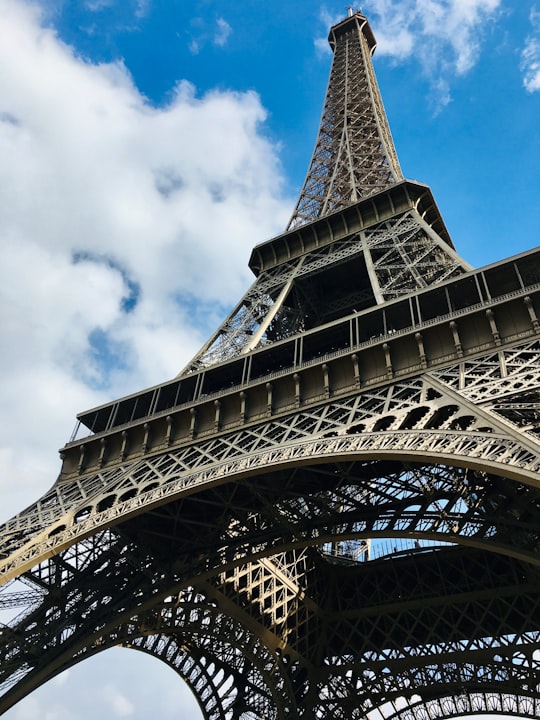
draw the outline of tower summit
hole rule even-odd
[[[319,133],[305,183],[287,232],[255,247],[249,261],[256,280],[234,310],[177,378],[79,414],[80,431],[62,448],[62,472],[49,492],[0,528],[0,606],[24,609],[0,630],[0,714],[47,680],[94,654],[119,645],[144,651],[166,662],[190,685],[207,720],[427,720],[485,713],[540,717],[540,250],[536,249],[474,271],[457,255],[429,188],[402,177],[371,64],[375,40],[364,15],[352,11],[329,32],[334,55]]]
[[[316,144],[303,188],[289,224],[289,229],[324,216],[380,191],[403,179],[371,60],[376,44],[374,36],[367,20],[362,14],[349,9],[349,15],[345,20],[331,28],[328,40],[333,51],[333,61]]]
[[[403,179],[374,72],[371,58],[375,47],[375,39],[366,18],[360,13],[351,10],[349,16],[330,30],[329,41],[334,53],[319,132],[305,182],[286,234],[255,247],[249,264],[257,279],[230,315],[210,338],[183,372],[191,372],[234,357],[387,301],[450,278],[469,270],[470,266],[457,254],[429,188]]]

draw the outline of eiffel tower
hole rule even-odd
[[[540,717],[540,250],[533,250],[475,271],[457,254],[429,188],[402,176],[371,63],[375,40],[365,16],[353,11],[329,31],[333,60],[319,133],[305,183],[286,232],[255,247],[249,263],[256,281],[178,378],[80,414],[80,431],[63,447],[61,473],[50,491],[1,527],[1,606],[23,606],[18,617],[0,628],[0,713],[67,668],[115,645],[133,648],[163,660],[191,686],[206,720],[324,718],[380,720],[422,720],[485,712]]]

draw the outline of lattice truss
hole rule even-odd
[[[32,688],[32,677],[38,668],[54,676],[64,664],[71,644],[72,657],[67,666],[120,643],[158,657],[179,673],[194,691],[207,718],[217,720],[239,717],[243,708],[249,708],[252,717],[275,717],[276,710],[286,698],[282,674],[277,671],[277,660],[253,633],[234,618],[220,613],[215,600],[191,588],[178,591],[178,579],[164,570],[152,576],[150,565],[155,569],[154,561],[114,533],[104,532],[39,567],[37,572],[29,574],[25,581],[34,587],[34,602],[12,623],[14,630],[2,629],[2,662],[0,668],[0,689],[17,692],[20,687]],[[62,595],[61,602],[47,602],[47,594]],[[20,642],[20,632],[25,634],[24,648]],[[174,594],[163,598],[165,588]],[[0,699],[0,711],[6,707]],[[114,566],[113,577],[107,575]]]
[[[371,61],[372,50],[363,31],[368,21],[358,12],[341,32],[331,34],[330,41],[334,51],[333,61],[317,140],[304,185],[288,227],[290,229],[345,207],[402,179],[400,168]]]
[[[3,527],[4,577],[23,577],[31,588],[14,579],[0,596],[6,608],[20,603],[27,609],[0,631],[0,677],[6,693],[0,707],[7,707],[45,679],[112,644],[125,643],[158,656],[173,667],[191,684],[208,718],[408,718],[449,717],[460,697],[467,707],[516,708],[534,718],[538,703],[540,498],[539,483],[540,344],[529,342],[408,381],[393,383],[286,416],[145,459],[135,464],[65,482]],[[352,548],[364,548],[353,560]]]
[[[518,697],[534,700],[539,678],[538,569],[506,557],[480,552],[410,550],[391,560],[365,564],[327,559],[313,540],[307,549],[276,551],[278,544],[303,546],[310,515],[325,516],[336,538],[353,533],[366,506],[359,498],[369,498],[375,507],[382,503],[371,491],[384,482],[396,487],[378,492],[400,505],[404,493],[415,493],[429,485],[436,503],[459,485],[469,487],[474,476],[442,468],[409,468],[377,463],[340,469],[340,485],[336,494],[337,467],[320,466],[283,477],[252,478],[243,485],[217,488],[149,516],[143,526],[128,523],[113,531],[99,533],[38,566],[26,576],[38,588],[35,604],[2,632],[2,661],[0,668],[6,706],[44,679],[97,652],[120,643],[154,654],[179,672],[193,688],[208,718],[267,717],[337,718],[387,716],[411,702],[416,707],[423,696],[458,691],[492,707],[497,687],[519,689]],[[498,479],[482,476],[482,481],[497,484],[497,500],[512,517],[511,488]],[[216,540],[226,537],[228,563],[215,555]],[[169,524],[182,518],[182,534],[171,534]],[[194,563],[193,552],[205,554],[204,571]],[[198,591],[180,589],[198,577]],[[230,568],[212,575],[208,565]],[[201,526],[213,528],[201,539]],[[502,523],[490,531],[506,533]]]
[[[365,232],[365,240],[374,269],[380,296],[385,300],[390,300],[443,281],[462,273],[464,269],[464,262],[430,227],[420,222],[415,211],[410,211],[379,224]]]
[[[285,263],[262,273],[226,320],[190,363],[184,373],[231,359],[262,345],[266,345],[343,317],[361,309],[414,292],[462,273],[467,267],[463,260],[423,221],[416,210],[411,210],[318,249],[293,261]]]
[[[537,439],[540,437],[540,397],[539,393],[540,375],[540,359],[536,342],[526,346],[492,354],[480,359],[472,359],[434,374],[436,377],[471,402],[480,405],[509,423],[515,428]]]
[[[315,457],[358,456],[368,453],[391,455],[399,451],[412,459],[427,456],[462,463],[465,456],[472,464],[515,477],[534,478],[540,469],[539,447],[537,442],[540,377],[540,345],[535,341],[452,366],[446,370],[368,390],[353,396],[335,399],[251,426],[147,457],[137,462],[85,476],[55,486],[35,504],[5,524],[2,529],[2,573],[6,577],[40,555],[132,513],[137,513],[154,504],[160,504],[195,487],[219,483],[225,478],[258,472],[278,463],[309,463]],[[528,424],[523,426],[524,408],[519,411],[515,424],[501,414],[501,408],[516,406],[515,398],[522,400],[524,384],[528,387]],[[475,393],[469,400],[466,393]]]
[[[534,697],[502,692],[480,693],[463,693],[458,691],[450,697],[432,699],[425,702],[417,699],[415,703],[405,707],[389,708],[389,714],[382,715],[378,712],[369,714],[370,720],[380,720],[384,718],[388,720],[428,720],[432,718],[447,718],[486,713],[522,717],[538,717],[540,713],[540,701]]]

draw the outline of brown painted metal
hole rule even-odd
[[[474,271],[456,253],[428,187],[402,179],[370,61],[375,40],[363,15],[355,12],[329,32],[334,58],[320,130],[309,173],[288,231],[253,250],[250,265],[257,279],[228,318],[177,379],[79,414],[82,431],[65,444],[61,474],[49,493],[1,527],[0,607],[22,606],[23,612],[0,630],[0,713],[64,669],[111,646],[122,645],[158,656],[190,684],[207,720],[251,718],[367,718],[371,720],[421,720],[481,712],[540,716],[540,250],[535,250]]]

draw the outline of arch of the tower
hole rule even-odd
[[[302,538],[282,536],[283,546],[294,542],[307,545],[338,540],[370,540],[374,538],[412,538],[482,547],[535,562],[538,539],[539,490],[528,472],[514,465],[510,466],[497,461],[502,454],[512,459],[527,452],[509,442],[492,446],[492,436],[467,439],[469,455],[460,454],[464,436],[453,433],[430,434],[381,432],[369,434],[369,449],[362,451],[363,435],[322,440],[276,449],[268,465],[273,471],[245,473],[242,462],[228,464],[228,479],[201,486],[199,492],[172,496],[171,507],[183,507],[185,503],[199,509],[214,504],[230,508],[231,512],[257,512],[258,502],[267,502],[272,509],[273,520],[281,511],[289,524],[295,517]],[[101,498],[94,507],[87,505],[90,518],[99,523]],[[431,447],[443,445],[445,452],[430,453]],[[249,492],[251,505],[242,496],[241,488]],[[481,457],[482,445],[489,450],[488,457]],[[152,517],[152,504],[148,503],[147,516]],[[184,516],[184,521],[197,510],[192,510]],[[452,441],[459,447],[453,453]],[[135,498],[141,504],[143,493]],[[175,509],[176,522],[181,512]],[[244,537],[240,529],[236,537]],[[175,480],[164,478],[163,483]]]
[[[320,718],[368,718],[372,720],[426,720],[495,713],[526,718],[538,717],[539,696],[506,692],[496,688],[482,689],[473,683],[470,688],[463,681],[454,694],[437,694],[437,682],[431,684],[429,700],[411,692],[403,693],[410,686],[398,687],[391,698],[378,705],[366,701],[362,707],[356,705],[364,684],[348,670],[345,674],[338,665],[328,679],[317,687],[318,702],[302,703],[303,693],[297,689],[298,707],[287,695],[287,677],[279,666],[280,658],[273,655],[257,637],[233,618],[220,614],[214,601],[209,603],[199,594],[193,603],[194,595],[189,591],[186,604],[168,605],[116,629],[97,646],[74,658],[62,668],[70,667],[95,653],[121,643],[126,647],[141,651],[159,659],[177,672],[193,691],[207,720],[225,720],[246,717],[266,719],[301,717]],[[469,676],[485,670],[480,663],[468,668]],[[438,672],[433,670],[432,682]],[[26,686],[25,694],[32,688]]]
[[[510,351],[468,360],[428,375],[363,389],[361,394],[322,397],[313,406],[301,404],[296,412],[275,413],[269,405],[256,423],[245,423],[226,432],[201,436],[167,450],[161,443],[123,466],[115,464],[62,479],[34,505],[5,525],[0,578],[14,577],[37,564],[41,559],[119,522],[208,487],[265,473],[269,467],[375,458],[456,466],[503,477],[534,486],[538,484],[540,453],[534,397],[522,389],[532,378],[538,380],[537,347],[519,347]],[[276,388],[265,389],[263,395],[275,399],[279,394]],[[325,370],[331,380],[331,367]]]
[[[538,696],[500,691],[477,692],[460,692],[455,695],[447,695],[443,697],[423,700],[417,696],[412,698],[404,707],[388,706],[385,714],[373,714],[374,720],[426,720],[475,716],[531,718],[537,718],[540,713],[540,700]]]
[[[140,601],[152,611],[174,584],[169,577],[153,602],[154,585],[137,574],[150,557],[158,569],[174,558],[175,584],[211,587],[216,608],[231,624],[200,625],[203,636],[223,642],[223,653],[215,655],[208,644],[182,644],[185,638],[196,637],[197,615],[185,615],[183,630],[177,626],[169,633],[167,612],[145,617],[122,634],[120,622],[108,631],[111,644],[125,641],[172,662],[221,713],[228,706],[218,692],[230,692],[231,703],[250,682],[245,658],[262,657],[254,645],[264,648],[264,661],[254,666],[252,688],[282,686],[263,677],[278,666],[277,649],[282,653],[301,717],[350,718],[359,707],[365,715],[416,690],[430,688],[429,702],[442,702],[446,692],[489,698],[503,688],[528,686],[535,704],[540,686],[540,647],[537,549],[540,505],[538,492],[519,449],[495,437],[498,454],[485,454],[493,435],[468,437],[470,456],[464,454],[460,432],[443,433],[446,452],[429,452],[429,433],[378,431],[369,434],[371,449],[364,449],[362,433],[326,438],[278,447],[252,468],[231,460],[227,473],[158,504],[147,503],[145,513],[119,513],[128,518],[106,532],[129,543],[129,550],[107,552],[107,542],[90,538],[59,553],[56,567],[77,567],[81,571],[71,598],[69,587],[53,609],[44,607],[42,625],[37,615],[21,635],[31,639],[38,625],[41,642],[50,626],[52,642],[65,643],[65,667],[79,659],[77,642],[59,630],[64,606],[72,609],[74,628],[82,617],[90,641],[99,634],[103,592],[110,606],[119,589],[120,610],[122,619],[136,617]],[[252,701],[279,707],[274,696]],[[163,487],[174,485],[178,477],[163,475]],[[410,719],[427,717],[419,704]],[[127,596],[122,596],[133,581],[138,583]],[[90,549],[83,565],[82,545]],[[134,500],[145,501],[143,487]],[[118,557],[125,558],[116,578]],[[356,551],[370,543],[370,553]],[[510,467],[510,457],[523,460]],[[99,520],[97,507],[89,516]]]
[[[261,718],[287,719],[293,702],[290,683],[283,669],[280,654],[272,652],[248,626],[220,609],[215,599],[208,595],[209,586],[182,590],[172,589],[174,594],[142,610],[137,596],[131,600],[132,608],[125,607],[123,597],[112,610],[123,609],[121,619],[102,627],[97,605],[114,604],[115,600],[106,595],[90,603],[85,600],[89,576],[98,575],[106,587],[108,572],[114,572],[114,566],[107,571],[92,567],[82,571],[78,579],[81,592],[75,602],[66,591],[53,600],[44,597],[40,607],[31,605],[15,625],[12,642],[7,638],[8,651],[0,680],[0,714],[43,684],[62,672],[97,654],[118,646],[141,651],[160,660],[176,671],[191,689],[206,720],[232,720],[248,710]],[[38,622],[41,646],[34,668],[23,659],[33,653],[32,649]],[[59,631],[58,623],[49,619],[60,615],[65,629]],[[18,668],[14,662],[17,651],[21,657]],[[29,574],[28,579],[36,580],[36,574]],[[11,677],[9,669],[16,668]]]
[[[265,473],[235,476],[171,505],[171,522],[183,517],[185,536],[191,536],[203,519],[210,533],[201,541],[216,554],[205,557],[205,568],[215,563],[217,574],[206,573],[233,615],[239,608],[266,633],[270,628],[290,654],[295,667],[299,717],[338,718],[369,717],[387,702],[398,702],[405,692],[421,689],[442,707],[447,693],[485,699],[488,710],[493,708],[492,694],[499,697],[501,688],[522,687],[526,677],[535,703],[540,685],[540,635],[536,621],[539,610],[537,560],[539,502],[537,487],[491,472],[493,460],[478,469],[478,461],[442,465],[437,457],[404,453],[403,448],[395,447],[373,460],[368,454],[354,453],[299,460],[292,457]],[[386,550],[370,563],[363,562],[370,554],[355,551],[369,543],[386,542]],[[312,657],[325,658],[313,675]],[[411,718],[430,717],[418,706]],[[153,532],[150,512],[145,528],[149,539]],[[365,591],[366,584],[380,595],[376,598]],[[309,590],[309,601],[298,601]],[[366,617],[360,610],[372,608]]]
[[[205,720],[231,720],[240,716],[246,710],[257,711],[257,717],[272,719],[288,717],[283,711],[285,697],[279,695],[260,671],[260,659],[251,653],[231,647],[219,651],[215,646],[195,648],[195,643],[191,643],[191,648],[179,639],[167,634],[152,635],[133,639],[129,647],[143,652],[160,660],[177,672],[190,688],[197,699]],[[216,635],[213,642],[224,644],[223,638]],[[274,675],[273,680],[279,679]]]
[[[235,618],[222,612],[215,601],[210,600],[192,587],[180,594],[176,603],[168,603],[111,634],[109,646],[122,642],[123,647],[140,651],[160,660],[176,671],[191,689],[206,720],[233,720],[248,711],[255,717],[284,720],[290,716],[292,704],[290,683],[281,666],[281,658],[270,650],[250,629]]]
[[[453,489],[444,491],[447,497],[437,497],[430,503],[433,492],[439,492],[436,474],[423,484],[418,480],[416,490],[419,508],[408,508],[417,520],[408,520],[411,515],[403,515],[401,529],[394,525],[391,534],[416,533],[451,536],[452,541],[475,543],[483,541],[481,532],[474,532],[470,522],[486,526],[488,515],[500,527],[505,527],[513,541],[527,530],[532,544],[528,556],[531,561],[536,551],[537,526],[526,520],[528,511],[536,513],[540,459],[536,442],[524,443],[510,434],[497,433],[490,427],[475,431],[433,426],[419,429],[385,429],[393,424],[393,415],[382,416],[367,433],[362,423],[354,423],[337,432],[332,421],[317,420],[323,430],[318,437],[306,439],[304,432],[298,433],[296,440],[274,444],[269,443],[258,452],[248,446],[246,455],[240,451],[235,439],[229,444],[220,441],[213,446],[214,458],[205,447],[206,464],[199,470],[185,473],[185,463],[176,461],[168,454],[148,458],[120,477],[104,491],[100,488],[81,505],[64,514],[43,533],[37,535],[4,562],[4,575],[14,577],[48,557],[103,529],[137,516],[149,515],[155,509],[194,498],[204,499],[213,488],[227,487],[236,488],[253,485],[253,478],[265,477],[270,467],[275,471],[282,467],[287,477],[302,474],[305,480],[310,465],[326,466],[332,477],[325,481],[330,492],[343,467],[350,463],[360,468],[363,463],[397,463],[397,467],[456,468]],[[368,492],[375,497],[379,488],[391,487],[384,477],[382,483],[371,477]],[[446,420],[454,411],[453,406],[445,405],[436,411],[439,419]],[[504,502],[495,500],[498,493],[506,503],[514,504],[512,513],[502,513]],[[491,531],[488,539],[494,549],[502,536]],[[500,551],[527,553],[526,545],[511,550],[502,543]],[[448,509],[448,491],[453,494],[456,502]],[[251,497],[252,507],[257,508],[257,497]],[[256,434],[247,432],[246,436],[256,440]],[[288,492],[298,493],[289,483]],[[332,517],[336,518],[336,507],[332,507]],[[294,468],[293,475],[288,474],[288,467]],[[374,531],[366,526],[365,534]],[[402,501],[400,510],[407,510]]]

